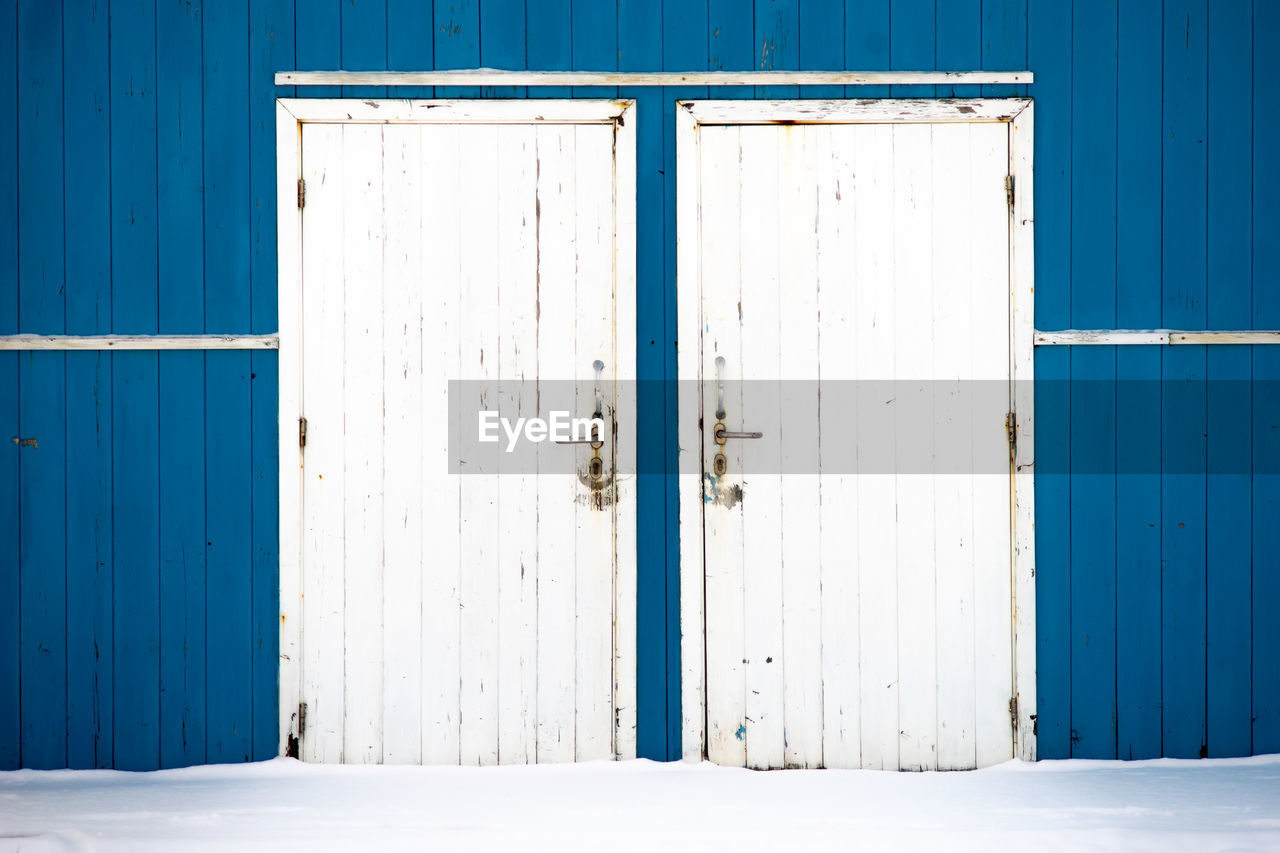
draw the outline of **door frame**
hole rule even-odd
[[[446,100],[279,98],[276,111],[279,367],[279,755],[296,754],[300,737],[303,562],[302,457],[300,434],[302,411],[302,219],[305,206],[299,203],[302,172],[302,130],[305,123],[344,124],[605,124],[614,126],[614,287],[617,432],[629,440],[617,442],[615,453],[619,510],[615,513],[614,646],[614,754],[621,759],[636,755],[636,392],[636,109],[634,100],[540,99],[500,100]]]
[[[676,106],[677,224],[677,375],[691,387],[700,378],[702,329],[699,242],[700,202],[699,127],[705,125],[837,123],[844,124],[1007,122],[1009,138],[1009,174],[1014,180],[1008,218],[1009,233],[1010,377],[1014,436],[1010,455],[1011,515],[1012,628],[1015,702],[1014,754],[1027,761],[1036,760],[1036,700],[1034,534],[1033,284],[1034,280],[1033,192],[1033,101],[1023,98],[1000,99],[915,99],[758,101],[736,100],[679,101]],[[703,435],[695,412],[685,411],[679,415],[679,517],[682,753],[686,761],[706,758],[706,686],[702,472]],[[694,393],[677,395],[683,403],[701,413],[701,400]]]

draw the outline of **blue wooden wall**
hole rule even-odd
[[[273,98],[274,70],[490,67],[549,69],[1032,69],[1036,74],[1037,327],[1280,328],[1280,170],[1273,152],[1280,98],[1274,86],[1280,7],[1268,0],[1074,0],[618,0],[436,0],[217,0],[5,1],[0,6],[0,333],[260,333],[276,331]],[[265,758],[276,754],[277,505],[274,353],[8,353],[0,362],[0,767],[152,767]],[[1037,566],[1041,756],[1145,757],[1280,751],[1280,396],[1257,382],[1280,379],[1280,347],[1050,348],[1038,352]],[[674,376],[674,99],[698,97],[1026,95],[1024,87],[618,90],[639,101],[639,371],[646,378]],[[672,479],[650,474],[640,482],[639,752],[660,759],[679,755],[676,495]],[[655,383],[641,402],[641,467],[674,470],[674,393]],[[401,96],[602,97],[613,90],[412,90]],[[298,93],[305,96],[383,96],[378,88]]]

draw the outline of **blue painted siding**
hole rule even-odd
[[[0,13],[0,117],[0,333],[273,332],[276,328],[274,101],[273,71],[292,68],[744,69],[749,68],[1032,69],[1036,74],[1037,327],[1280,327],[1280,271],[1272,245],[1280,210],[1280,172],[1271,151],[1280,106],[1273,79],[1280,10],[1265,0],[1073,0],[731,0],[589,3],[566,0],[241,0],[198,7],[181,0],[100,0],[78,4],[3,3]],[[275,353],[140,353],[0,353],[0,727],[0,766],[152,767],[265,758],[275,754],[278,600]],[[1280,380],[1280,347],[1044,349],[1036,353],[1039,475],[1037,481],[1038,734],[1041,756],[1139,757],[1280,752],[1280,531],[1280,398],[1248,383]],[[679,97],[840,96],[838,88],[620,90],[638,101],[638,371],[646,380],[675,377],[674,100]],[[639,753],[659,759],[679,755],[678,545],[675,479],[646,473],[639,485]],[[642,385],[638,455],[644,470],[675,471],[674,389]],[[846,88],[847,96],[1026,95],[1020,86]],[[416,89],[399,96],[607,97],[612,90]],[[377,96],[382,89],[302,90],[304,96]]]

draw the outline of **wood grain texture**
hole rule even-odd
[[[593,362],[601,361],[601,400],[607,422],[617,417],[618,377],[635,377],[619,347],[618,314],[629,309],[616,295],[622,224],[616,205],[629,194],[616,177],[616,129],[611,123],[575,122],[572,104],[549,122],[455,122],[443,115],[423,123],[302,122],[302,170],[311,190],[302,218],[301,265],[288,267],[302,293],[301,413],[307,420],[307,446],[302,450],[301,627],[281,645],[302,652],[298,702],[307,709],[300,754],[315,761],[491,764],[605,758],[634,753],[634,722],[624,738],[613,691],[630,673],[615,673],[615,661],[634,661],[634,635],[615,635],[615,614],[634,599],[634,543],[634,527],[617,523],[615,493],[596,501],[584,492],[589,446],[539,446],[540,474],[506,469],[498,445],[481,445],[489,468],[460,476],[451,462],[451,431],[468,428],[477,408],[530,416],[559,401],[566,379],[585,381],[568,401],[580,415],[594,408]],[[611,439],[601,450],[608,474],[619,454]],[[624,441],[634,433],[630,411],[619,420]],[[571,317],[570,334],[548,317]],[[282,109],[303,111],[309,105],[294,100]]]
[[[1013,478],[954,457],[956,447],[971,448],[975,459],[1008,459],[1004,419],[1012,400],[996,411],[979,407],[967,380],[1008,381],[1014,362],[1010,226],[1004,176],[1012,168],[1008,126],[994,123],[869,125],[818,123],[800,127],[721,123],[696,128],[689,122],[683,144],[694,183],[685,202],[681,268],[696,281],[698,348],[681,365],[701,375],[701,471],[686,472],[682,535],[702,534],[701,548],[686,552],[702,570],[702,583],[686,585],[685,640],[705,618],[705,688],[696,670],[684,682],[705,695],[706,731],[686,700],[686,740],[705,737],[710,760],[754,767],[966,768],[997,763],[1015,755],[1011,700],[1014,695]],[[721,411],[728,429],[761,430],[766,440],[716,443],[710,438]],[[840,449],[856,446],[859,472],[839,468]],[[1031,353],[1029,316],[1016,334],[1022,359]],[[850,380],[861,380],[855,414],[845,398]],[[723,449],[728,471],[717,475],[711,461]],[[821,404],[825,382],[831,382],[833,413]],[[829,451],[832,468],[818,467]]]

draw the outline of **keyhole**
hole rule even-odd
[[[727,470],[727,459],[723,453],[717,453],[713,459],[713,471],[716,476],[724,476]]]

